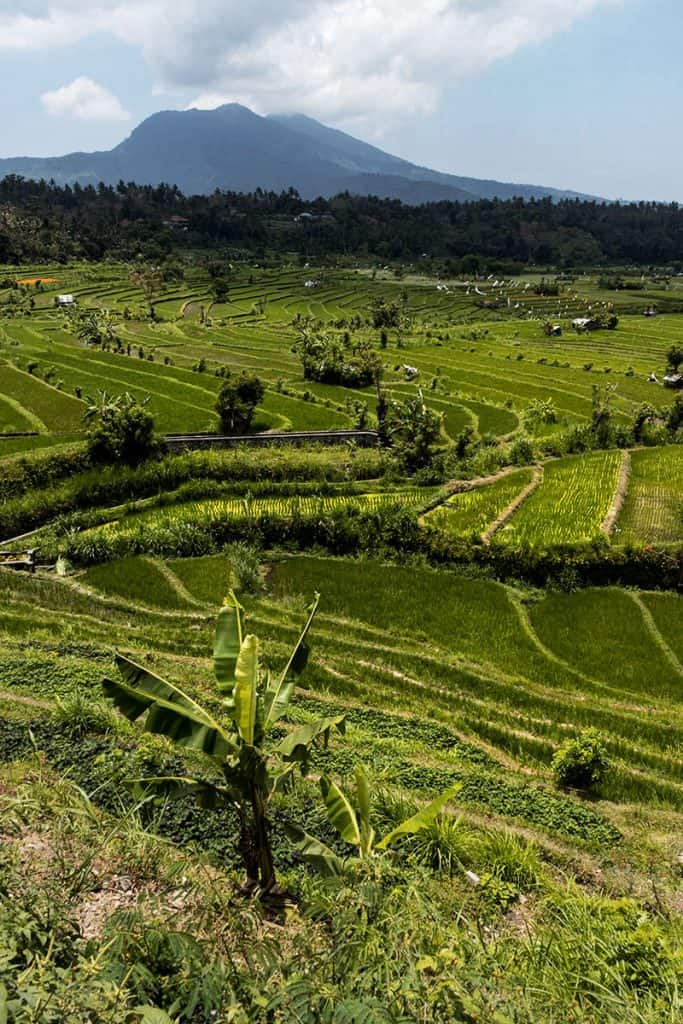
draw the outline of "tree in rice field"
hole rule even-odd
[[[243,610],[232,591],[217,616],[213,663],[217,690],[211,704],[201,703],[180,688],[118,653],[116,661],[121,678],[102,680],[104,692],[130,721],[141,721],[145,731],[166,736],[179,747],[204,755],[207,772],[141,779],[137,783],[171,799],[191,794],[208,813],[224,806],[235,809],[240,827],[236,843],[246,872],[244,891],[270,900],[283,894],[278,888],[271,834],[270,803],[291,781],[298,765],[305,772],[313,744],[327,742],[331,730],[345,731],[345,717],[339,714],[294,727],[281,736],[278,726],[291,704],[297,679],[306,666],[309,653],[307,638],[318,607],[318,594],[307,610],[307,619],[282,671],[274,675],[263,666],[259,638],[244,632]]]
[[[242,434],[247,432],[251,426],[257,405],[261,402],[265,393],[265,388],[259,377],[243,374],[236,376],[230,374],[225,378],[218,395],[215,407],[221,421],[221,426],[224,432],[230,434]]]

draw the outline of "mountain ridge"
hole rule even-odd
[[[394,198],[413,205],[437,201],[470,201],[498,198],[598,199],[578,192],[543,186],[512,183],[454,175],[414,164],[302,114],[259,115],[239,104],[226,104],[212,110],[160,111],[140,122],[126,139],[108,151],[80,152],[45,158],[21,157],[0,159],[0,177],[15,173],[31,179],[52,179],[58,184],[115,184],[121,180],[153,185],[163,182],[175,185],[187,194],[207,194],[217,189],[236,192],[279,191],[295,188],[305,200],[343,192]]]

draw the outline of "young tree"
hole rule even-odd
[[[130,277],[130,282],[132,286],[138,288],[143,291],[149,307],[149,314],[151,319],[155,319],[155,313],[153,303],[154,296],[164,288],[164,279],[162,271],[157,267],[149,266],[145,266],[131,272]]]
[[[613,416],[612,409],[612,399],[617,386],[613,384],[605,386],[592,385],[592,408],[591,429],[600,447],[607,447],[610,438],[611,424]]]
[[[88,433],[88,450],[93,461],[108,463],[122,461],[130,465],[135,465],[150,456],[156,447],[153,416],[146,407],[151,396],[140,402],[130,393],[113,396],[100,389],[96,398],[88,398],[86,412],[83,417],[86,422],[93,421]]]
[[[130,721],[143,720],[145,731],[166,736],[178,746],[204,755],[211,778],[188,775],[137,780],[172,798],[190,793],[208,812],[220,807],[234,807],[239,819],[238,847],[246,873],[245,891],[269,898],[278,895],[276,874],[271,839],[270,801],[289,784],[298,763],[304,772],[312,746],[318,741],[326,742],[332,729],[345,732],[344,715],[320,719],[291,729],[279,740],[271,736],[292,701],[296,679],[306,666],[309,651],[307,637],[317,609],[318,594],[308,610],[308,618],[282,672],[275,677],[261,665],[259,637],[244,634],[243,611],[232,591],[218,615],[214,648],[214,672],[217,683],[218,711],[204,706],[170,682],[119,654],[116,659],[121,681],[103,680],[104,692]]]
[[[259,377],[241,374],[238,378],[230,374],[225,380],[220,389],[215,406],[220,418],[223,431],[228,434],[232,433],[241,434],[246,433],[250,428],[256,407],[262,400],[265,393],[265,388]]]
[[[667,354],[667,367],[676,373],[683,362],[683,348],[679,345],[672,345]]]
[[[416,395],[400,402],[395,401],[390,404],[386,419],[386,427],[390,443],[395,447],[398,458],[410,472],[431,465],[441,433],[442,416],[427,408],[419,388]]]

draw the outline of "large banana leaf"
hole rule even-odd
[[[322,736],[326,743],[331,729],[336,728],[341,734],[345,732],[346,721],[344,715],[332,717],[318,720],[312,723],[295,728],[285,737],[275,749],[278,754],[286,761],[306,762],[311,746],[316,739]]]
[[[330,876],[337,876],[341,874],[343,869],[343,862],[339,856],[323,843],[304,831],[298,826],[286,823],[285,828],[286,833],[294,845],[301,858],[314,867],[322,874]]]
[[[376,844],[376,849],[385,849],[394,841],[402,836],[415,834],[430,826],[448,801],[452,799],[463,786],[460,782],[447,790],[431,803],[403,822]]]
[[[234,714],[235,725],[243,741],[249,745],[253,745],[257,713],[259,661],[258,638],[253,635],[248,635],[243,641],[235,667],[234,702],[235,709]]]
[[[188,795],[192,795],[203,808],[213,809],[226,802],[232,802],[232,795],[228,789],[215,785],[204,780],[186,776],[162,776],[160,777],[147,777],[135,779],[135,789],[136,795],[142,795],[150,790],[160,796],[164,796],[175,799]]]
[[[354,771],[356,783],[356,791],[362,841],[361,844],[364,855],[368,855],[372,849],[375,836],[375,832],[370,823],[370,814],[371,802],[368,778],[362,767],[357,766]]]
[[[346,842],[361,847],[361,832],[356,814],[348,799],[340,788],[328,778],[324,776],[320,778],[320,787],[326,807],[329,820]]]
[[[122,703],[116,705],[131,721],[138,717],[153,703],[159,699],[172,703],[200,715],[206,714],[199,704],[178,687],[159,676],[148,668],[140,665],[117,652],[115,659],[117,667],[127,685],[137,696],[126,708]]]
[[[150,732],[165,735],[181,746],[199,750],[216,757],[223,757],[236,750],[233,739],[212,716],[186,693],[149,670],[120,655],[116,655],[116,661],[124,681],[103,680],[102,685],[105,694],[112,699],[121,712],[131,720],[135,720],[147,711],[145,729]]]
[[[309,650],[307,643],[307,635],[310,629],[318,607],[320,596],[316,591],[312,604],[308,608],[309,615],[307,621],[284,669],[279,678],[269,685],[265,695],[265,718],[264,725],[266,729],[280,719],[286,711],[291,699],[296,679],[304,669],[308,660]]]
[[[214,671],[218,684],[218,691],[226,697],[232,697],[235,681],[235,668],[243,640],[242,633],[241,608],[232,590],[218,614],[216,628],[214,648]]]
[[[238,750],[231,737],[207,716],[195,714],[194,711],[160,699],[152,702],[145,698],[145,702],[148,713],[144,725],[146,731],[166,736],[180,746],[202,751],[210,756],[221,759]],[[109,679],[103,679],[102,684],[104,692],[125,714],[127,708],[136,707],[127,717],[136,718],[146,710],[138,691],[126,685]]]

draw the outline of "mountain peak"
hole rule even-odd
[[[399,199],[412,204],[434,201],[471,201],[481,198],[541,197],[562,198],[579,195],[542,186],[518,185],[460,177],[415,165],[299,112],[262,116],[233,101],[212,109],[165,110],[155,113],[140,123],[125,140],[109,152],[73,154],[56,158],[19,158],[0,160],[0,176],[15,173],[31,178],[54,178],[58,184],[129,181],[154,185],[164,182],[175,184],[186,193],[208,193],[217,189],[250,192],[259,187],[273,192],[296,188],[303,197],[330,196],[343,191]]]

